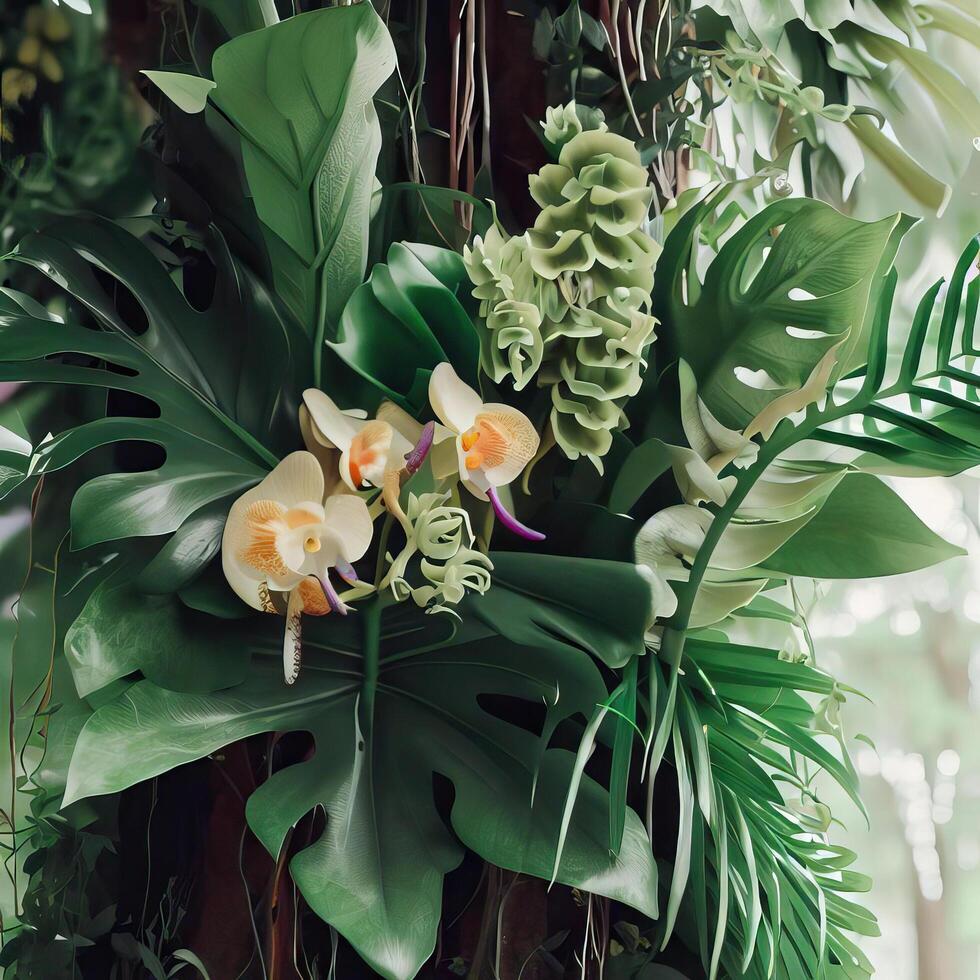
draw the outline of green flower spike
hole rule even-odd
[[[648,291],[652,288],[654,264],[659,253],[658,245],[641,229],[654,194],[634,143],[610,132],[588,131],[578,134],[562,147],[558,163],[546,165],[528,181],[532,196],[543,210],[528,234],[532,268],[540,277],[553,280],[565,273],[577,273],[582,294],[586,302],[606,294],[618,285],[638,286]]]
[[[513,377],[515,388],[520,390],[530,381],[541,366],[544,344],[541,329],[545,315],[562,316],[565,308],[555,284],[539,281],[531,268],[526,237],[522,236],[508,237],[494,224],[483,239],[476,237],[472,249],[464,248],[464,262],[474,287],[473,296],[480,300],[480,314],[488,328],[481,332],[481,362],[484,372],[498,383],[509,374]]]
[[[601,458],[611,446],[613,430],[625,427],[624,407],[627,400],[638,392],[642,382],[641,371],[647,365],[642,354],[654,339],[655,318],[646,311],[650,297],[639,288],[617,287],[611,296],[605,296],[586,308],[572,307],[568,321],[571,327],[560,364],[560,377],[552,389],[553,409],[551,419],[556,441],[569,458],[587,455],[601,471]]]
[[[567,105],[548,108],[542,126],[544,138],[558,150],[581,132],[588,130],[607,131],[602,110],[578,105],[572,100]]]
[[[624,403],[639,390],[645,350],[654,339],[655,318],[649,312],[654,266],[661,247],[643,230],[653,193],[634,143],[608,131],[600,118],[571,103],[549,110],[543,126],[547,140],[560,148],[558,163],[546,165],[529,180],[532,196],[542,209],[534,227],[521,236],[508,237],[497,224],[463,256],[480,305],[482,368],[497,384],[510,375],[518,391],[534,378],[540,387],[551,387],[552,403],[551,423],[557,444],[571,460],[587,455],[601,471],[601,458],[611,447],[613,431],[625,425]]]

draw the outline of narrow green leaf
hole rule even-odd
[[[669,894],[664,938],[660,949],[665,949],[673,932],[682,899],[684,895],[690,870],[692,824],[694,813],[694,792],[688,771],[683,738],[679,723],[675,720],[673,727],[673,742],[674,758],[677,774],[679,805],[677,842]]]
[[[621,848],[626,819],[630,768],[635,730],[637,690],[638,658],[634,657],[626,665],[621,693],[611,705],[618,709],[615,724],[609,786],[610,801],[609,820],[609,839],[610,849],[613,854],[618,854]]]
[[[715,866],[718,879],[718,894],[717,919],[713,947],[709,969],[709,980],[715,980],[717,973],[726,937],[726,930],[728,918],[729,890],[728,829],[724,796],[717,799],[711,823],[711,833],[715,843]]]

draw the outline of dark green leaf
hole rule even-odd
[[[249,823],[274,856],[290,826],[319,803],[328,811],[325,834],[291,860],[291,873],[313,909],[345,936],[383,977],[410,979],[433,950],[441,902],[441,879],[463,856],[459,842],[447,831],[432,801],[432,774],[437,771],[453,783],[456,794],[451,823],[464,844],[494,863],[538,876],[549,874],[554,857],[563,786],[573,761],[568,753],[543,749],[540,738],[509,722],[492,703],[495,696],[546,706],[545,739],[560,719],[589,711],[605,692],[596,668],[585,654],[519,647],[492,639],[480,642],[450,640],[441,648],[390,653],[384,640],[370,735],[358,728],[362,657],[309,646],[304,669],[294,687],[283,686],[278,656],[258,656],[241,685],[208,694],[175,694],[144,680],[96,712],[81,732],[69,775],[68,799],[116,791],[253,733],[308,729],[318,744],[313,759],[278,772],[249,799]],[[629,814],[620,858],[608,854],[608,797],[598,784],[585,780],[563,853],[558,880],[621,900],[650,914],[656,909],[655,867],[639,818]]]
[[[649,614],[650,594],[648,585],[632,564],[594,559],[502,552],[490,552],[494,566],[492,587],[485,596],[466,599],[464,615],[475,619],[514,642],[568,654],[585,652],[613,667],[620,667],[645,652],[644,635]]]
[[[966,552],[945,541],[929,529],[897,494],[878,478],[864,474],[849,474],[839,483],[815,517],[765,561],[766,568],[775,571],[818,578],[863,578],[902,573],[929,566]]]
[[[248,188],[264,230],[277,292],[312,336],[322,340],[327,323],[334,327],[348,298],[363,278],[367,252],[370,203],[381,137],[372,97],[394,68],[394,51],[388,32],[370,3],[319,10],[293,17],[265,29],[236,37],[217,50],[211,66],[217,87],[211,97],[239,132]]]

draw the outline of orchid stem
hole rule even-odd
[[[495,514],[492,505],[486,511],[482,529],[478,537],[478,544],[480,548],[484,553],[488,554],[490,550],[490,544],[495,523]]]
[[[374,579],[374,583],[379,592],[382,587],[382,575],[384,567],[388,541],[394,519],[392,513],[386,513],[379,540],[378,552]]]
[[[363,670],[361,695],[358,706],[360,730],[365,741],[370,737],[373,725],[374,706],[379,674],[380,642],[380,625],[382,605],[378,596],[374,596],[364,603],[362,620],[362,642]]]

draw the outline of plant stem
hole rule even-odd
[[[673,665],[679,663],[695,599],[715,549],[736,512],[756,483],[775,460],[792,445],[803,441],[822,425],[861,411],[866,405],[861,392],[850,401],[834,409],[811,412],[797,427],[785,421],[785,435],[781,438],[772,438],[763,444],[756,462],[744,473],[726,502],[715,515],[695,558],[686,587],[680,595],[677,609],[664,634],[661,657]]]
[[[363,632],[362,640],[363,670],[361,694],[359,704],[359,720],[361,733],[365,741],[369,738],[373,724],[374,707],[379,673],[380,633],[380,624],[382,605],[378,596],[374,596],[363,604],[362,624]]]

